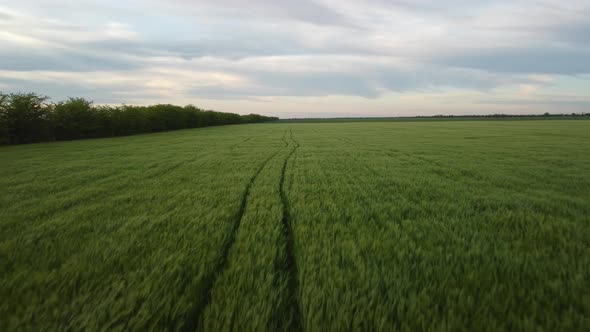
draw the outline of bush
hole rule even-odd
[[[50,98],[39,95],[32,93],[17,93],[6,95],[2,94],[1,96],[0,121],[5,132],[5,140],[10,144],[19,144],[46,141],[54,140],[53,134],[52,123],[48,106],[45,102]]]
[[[104,120],[100,118],[102,114],[96,111],[92,106],[92,102],[81,98],[71,98],[64,102],[60,102],[54,105],[53,110],[54,131],[56,140],[73,140],[77,139],[101,137],[106,136],[106,130],[104,127]]]
[[[188,105],[184,107],[168,104],[161,104],[149,106],[94,106],[92,102],[82,98],[73,98],[53,104],[47,104],[48,97],[32,93],[26,93],[4,94],[0,93],[0,144],[18,144],[57,140],[69,140],[127,135],[220,125],[270,121],[278,118],[251,114],[243,117],[238,114],[209,111],[204,111],[192,105]]]
[[[6,110],[8,106],[8,95],[2,94],[0,91],[0,145],[5,145],[10,144],[8,125],[7,120],[5,116]]]

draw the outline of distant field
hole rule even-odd
[[[429,122],[452,121],[520,121],[543,120],[547,121],[564,120],[590,120],[590,112],[588,115],[568,116],[559,115],[543,116],[538,115],[532,116],[507,116],[503,117],[483,116],[449,116],[437,117],[433,116],[427,117],[367,117],[361,118],[357,117],[351,118],[307,118],[285,119],[275,120],[274,123],[339,123],[362,122]]]
[[[316,331],[467,330],[471,331],[524,330],[589,330],[590,317],[590,121],[531,121],[360,122],[352,123],[280,123],[216,127],[118,138],[0,147],[0,331],[93,330],[224,330],[257,331],[297,330]]]

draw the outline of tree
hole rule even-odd
[[[53,140],[52,124],[49,114],[49,109],[46,103],[48,97],[32,93],[14,93],[7,95],[2,95],[1,99],[0,116],[0,121],[5,128],[7,140],[11,144],[16,144],[29,143]]]
[[[10,144],[8,125],[6,117],[4,115],[8,106],[8,98],[9,96],[0,92],[0,145]]]
[[[192,105],[182,107],[169,104],[163,104],[148,106],[101,106],[95,107],[92,102],[82,98],[73,98],[53,104],[46,104],[48,97],[32,93],[0,94],[0,144],[16,144],[58,140],[70,140],[88,138],[119,136],[153,132],[229,124],[252,123],[276,120],[277,118],[252,114],[244,116],[233,113],[226,113],[200,109]]]
[[[82,98],[70,98],[66,101],[60,102],[54,105],[52,114],[55,127],[55,140],[71,140],[85,138],[100,137],[105,131],[96,111],[92,108],[92,102]]]

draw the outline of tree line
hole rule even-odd
[[[277,120],[277,117],[269,117],[256,114],[243,115],[201,109],[192,105],[188,105],[183,107],[169,104],[162,104],[147,106],[138,106],[124,105],[120,106],[94,105],[92,101],[81,98],[71,98],[67,100],[55,103],[48,102],[49,97],[33,93],[17,93],[5,94],[0,91],[0,145],[83,139],[122,136],[144,133],[149,133],[191,128],[235,124],[256,123]]]

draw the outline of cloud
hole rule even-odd
[[[291,1],[291,0],[249,0],[246,6],[242,0],[218,0],[214,2],[206,0],[177,0],[171,2],[181,4],[181,8],[190,8],[192,14],[213,13],[218,16],[246,19],[250,20],[255,19],[261,19],[275,21],[282,21],[286,19],[320,25],[334,25],[341,26],[350,24],[349,20],[337,11],[316,1],[308,0]]]
[[[8,21],[13,19],[13,16],[9,15],[11,14],[0,12],[0,22],[3,21]]]
[[[312,109],[313,105],[336,107],[333,98],[352,99],[361,110],[362,102],[385,109],[385,104],[407,103],[409,109],[426,111],[441,105],[419,97],[440,93],[468,104],[467,99],[449,91],[460,91],[462,95],[483,94],[499,109],[505,100],[529,100],[532,106],[553,86],[565,91],[573,88],[571,81],[556,79],[565,76],[574,76],[578,96],[589,83],[590,59],[590,3],[580,0],[565,3],[554,0],[493,1],[367,0],[250,1],[246,4],[240,0],[196,1],[181,0],[167,1],[147,0],[143,2],[39,0],[33,4],[25,1],[0,4],[0,80],[4,90],[34,90],[55,96],[83,95],[101,102],[125,102],[147,100],[177,101],[212,100],[217,105],[233,108],[280,99],[293,103],[308,98],[331,100],[324,104],[314,101],[304,105],[308,112],[328,112]],[[470,105],[483,105],[472,99]],[[515,107],[524,103],[510,103]]]
[[[538,47],[499,49],[463,53],[443,56],[434,60],[441,65],[456,67],[472,68],[500,73],[528,73],[572,75],[590,73],[590,49],[585,49],[578,47]]]
[[[60,70],[66,72],[96,70],[112,70],[116,69],[123,70],[132,70],[138,67],[138,63],[132,59],[123,57],[114,57],[90,54],[87,52],[78,52],[74,50],[63,51],[57,52],[49,50],[40,50],[35,52],[29,49],[15,49],[0,53],[0,69],[5,70],[31,71],[42,70]]]
[[[590,98],[575,98],[560,96],[538,96],[538,98],[516,98],[494,99],[484,99],[477,102],[483,104],[518,106],[524,106],[543,107],[553,113],[585,112],[590,108]]]

